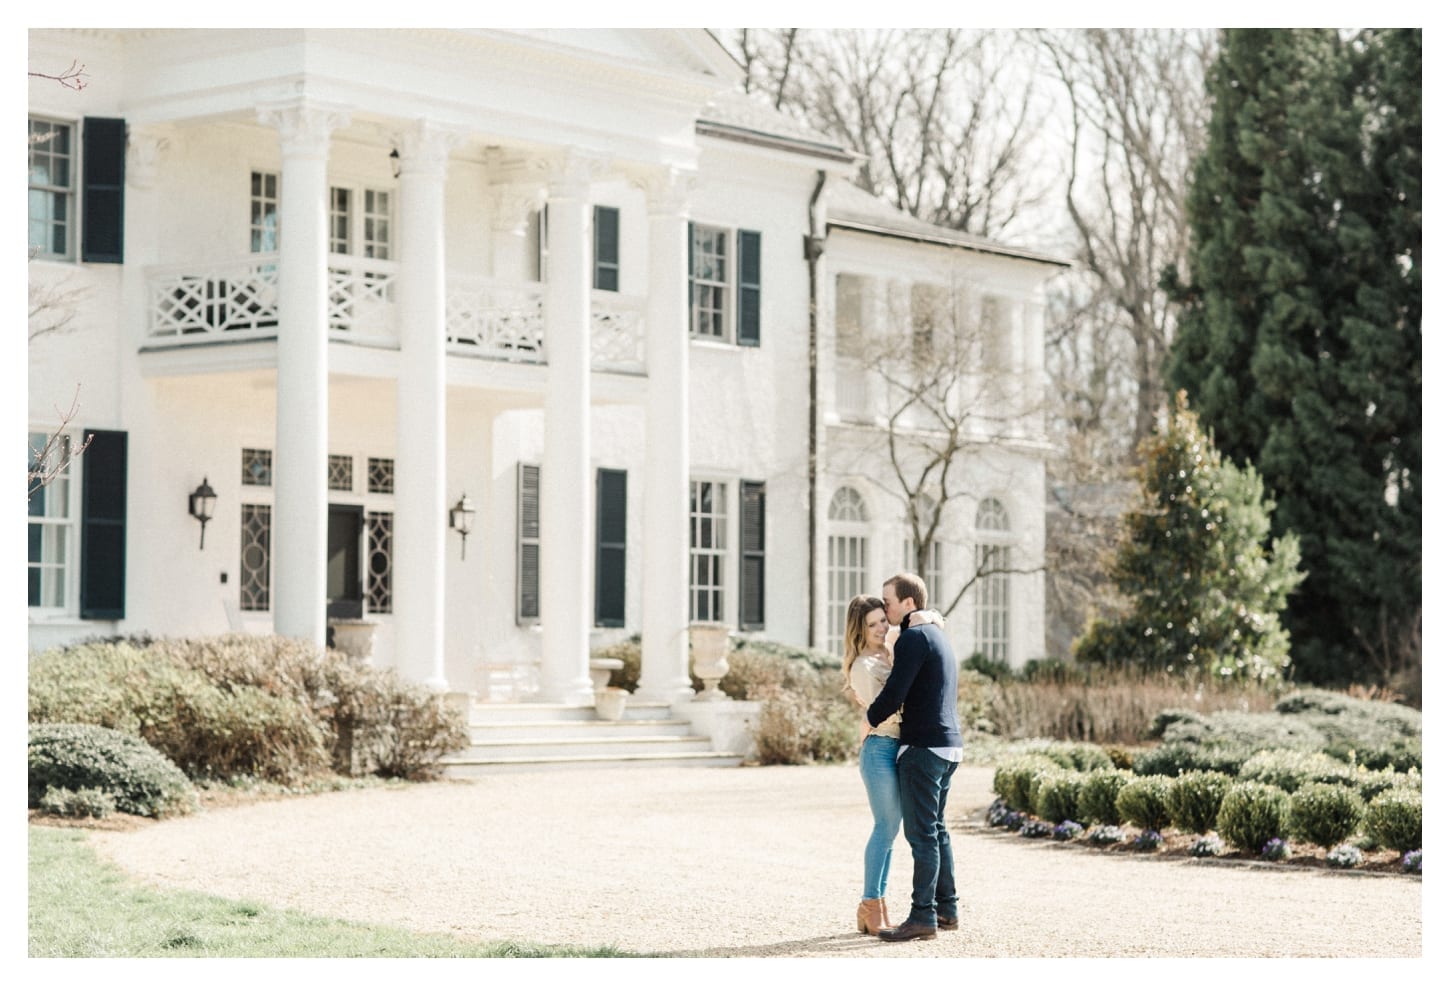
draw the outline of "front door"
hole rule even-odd
[[[330,504],[328,515],[327,560],[327,618],[332,619],[359,619],[363,616],[362,547],[364,510],[362,506]]]

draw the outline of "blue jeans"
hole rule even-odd
[[[865,862],[863,899],[884,898],[894,842],[902,822],[902,808],[898,781],[897,756],[899,741],[895,738],[868,734],[861,749],[859,767],[866,790],[874,822],[865,850]]]
[[[936,927],[938,916],[956,918],[958,902],[954,874],[954,860],[944,815],[950,780],[958,764],[939,757],[928,748],[911,746],[902,753],[898,762],[898,775],[902,801],[902,814],[906,839],[911,848],[914,864],[910,922]]]

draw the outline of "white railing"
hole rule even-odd
[[[543,283],[505,283],[483,278],[449,277],[448,282],[445,323],[448,343],[452,351],[486,358],[532,363],[544,363]]]
[[[149,305],[148,338],[188,343],[275,336],[278,323],[278,267],[276,254],[258,254],[242,260],[216,264],[149,268],[147,274]],[[544,284],[449,276],[447,283],[445,330],[450,353],[488,359],[545,364]],[[395,299],[397,263],[338,255],[329,256],[327,319],[332,338],[397,345],[399,311]],[[644,299],[595,290],[591,295],[591,357],[594,370],[638,375],[645,372]]]
[[[395,344],[398,339],[397,307],[393,296],[397,272],[397,262],[361,258],[342,255],[330,255],[328,273],[328,324],[330,329],[345,338]]]
[[[591,296],[591,353],[593,370],[610,372],[644,374],[645,368],[644,301],[640,298],[622,296],[614,292],[595,290]]]
[[[244,260],[218,264],[148,269],[147,276],[149,306],[147,337],[200,342],[224,336],[231,338],[275,334],[277,325],[277,258],[275,254],[259,254]]]

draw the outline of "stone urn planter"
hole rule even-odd
[[[369,663],[372,653],[377,621],[367,620],[333,619],[328,622],[333,632],[335,648],[344,653],[353,660],[362,663]]]
[[[726,624],[714,622],[696,622],[689,625],[689,634],[693,673],[704,683],[704,690],[695,697],[695,701],[721,701],[729,699],[719,688],[719,682],[729,672],[728,656],[730,627]]]
[[[622,688],[612,687],[606,687],[595,692],[595,707],[597,716],[601,719],[609,721],[618,721],[623,717],[630,692]]]

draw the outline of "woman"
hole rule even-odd
[[[897,761],[901,719],[898,711],[872,729],[862,718],[862,744],[858,763],[875,823],[865,849],[865,886],[857,913],[857,930],[874,936],[889,924],[884,897],[894,842],[903,820],[897,775]],[[889,625],[883,599],[865,594],[854,597],[848,605],[844,638],[843,670],[847,690],[864,710],[877,698],[893,666],[892,648],[900,629]],[[913,614],[912,625],[944,622],[935,611],[923,611]]]
[[[865,848],[865,887],[857,912],[858,931],[874,935],[889,925],[884,898],[893,845],[902,820],[896,763],[900,731],[899,711],[873,729],[862,720],[863,739],[858,763],[875,823]],[[847,690],[863,708],[868,707],[880,692],[892,666],[892,653],[887,641],[889,626],[882,598],[859,594],[849,602],[846,619],[843,667]]]

